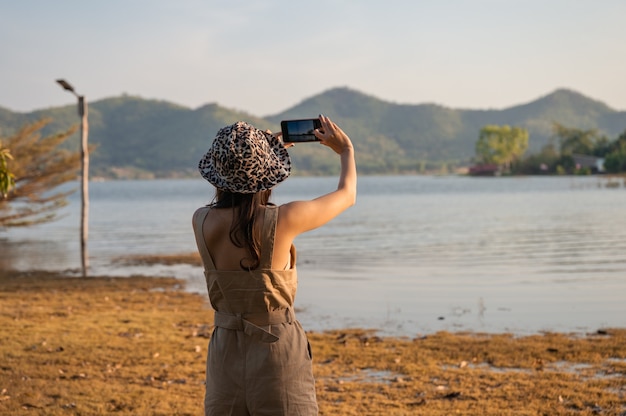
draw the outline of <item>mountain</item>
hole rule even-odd
[[[612,109],[603,103],[589,98],[575,91],[560,89],[529,103],[498,110],[453,109],[433,104],[400,104],[387,102],[348,88],[333,88],[305,100],[281,113],[263,118],[225,108],[215,103],[192,109],[166,102],[125,95],[89,103],[89,142],[97,146],[90,157],[93,175],[115,176],[131,176],[139,173],[160,176],[195,174],[197,162],[208,147],[217,130],[238,120],[244,120],[264,129],[279,130],[279,120],[314,117],[321,113],[331,116],[352,138],[357,152],[357,162],[361,173],[391,173],[417,171],[439,167],[443,164],[468,164],[474,153],[474,148],[480,128],[488,124],[506,124],[527,128],[530,135],[530,152],[540,150],[550,139],[554,121],[572,128],[595,129],[613,139],[626,129],[626,112]],[[42,133],[51,135],[79,122],[75,105],[40,110],[28,113],[19,113],[0,107],[0,137],[12,134],[26,123],[46,117],[53,120]],[[338,160],[328,157],[329,150],[313,144],[301,144],[291,150],[294,172],[304,174],[322,174],[338,171]],[[78,146],[77,133],[67,146]]]

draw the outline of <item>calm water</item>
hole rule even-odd
[[[621,181],[617,187],[606,187],[607,180],[599,177],[501,178],[429,177],[408,176],[404,177],[360,177],[358,204],[326,226],[297,238],[300,286],[296,302],[304,328],[318,330],[350,326],[376,328],[385,334],[413,336],[438,330],[509,331],[522,334],[545,330],[585,332],[608,326],[626,327],[626,188]],[[195,244],[190,222],[192,212],[212,198],[210,187],[202,180],[117,181],[91,183],[90,190],[91,201],[89,250],[92,274],[127,275],[142,273],[186,279],[189,290],[206,293],[201,268],[187,266],[126,267],[112,262],[117,257],[130,254],[169,254],[195,251]],[[0,235],[0,266],[27,269],[77,270],[80,266],[79,245],[79,193],[74,194],[62,220],[34,228],[9,231]],[[279,203],[294,199],[307,199],[333,189],[337,181],[332,178],[291,178],[276,189],[274,200]]]

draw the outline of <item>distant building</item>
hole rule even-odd
[[[480,164],[478,165],[470,166],[468,174],[474,176],[498,176],[501,174],[500,167],[495,164]]]
[[[605,159],[603,158],[593,156],[577,154],[573,154],[572,157],[577,168],[578,169],[589,168],[592,173],[605,173],[604,165]]]

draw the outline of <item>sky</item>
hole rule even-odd
[[[162,100],[194,109],[210,102],[261,117],[276,114],[331,88],[347,87],[390,102],[405,104],[436,103],[450,108],[499,109],[529,102],[560,88],[569,88],[624,112],[626,105],[626,1],[622,0],[243,0],[0,0],[0,107],[22,112],[76,103],[76,99],[54,81],[63,77],[91,102],[124,94]]]

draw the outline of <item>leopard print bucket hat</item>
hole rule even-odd
[[[248,194],[270,189],[274,187],[288,177],[291,171],[291,162],[288,152],[279,139],[270,133],[262,131],[243,121],[240,121],[232,125],[221,128],[218,132],[209,150],[199,162],[199,170],[202,176],[217,188],[231,192]]]

